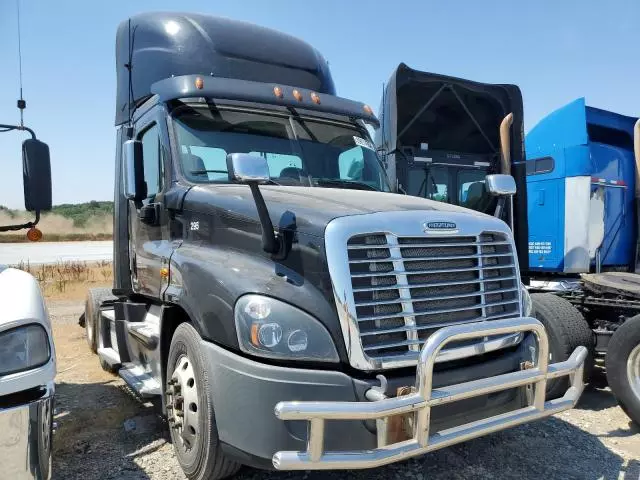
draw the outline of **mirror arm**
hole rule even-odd
[[[280,248],[279,241],[275,234],[265,201],[260,190],[257,182],[248,182],[252,194],[255,202],[262,230],[262,240],[263,250],[268,253],[274,254],[278,252]]]
[[[13,125],[4,124],[0,124],[0,133],[16,130],[26,131],[31,134],[32,139],[36,139],[36,137],[35,132],[31,129],[27,127],[23,126]]]
[[[40,219],[40,211],[35,211],[35,218],[33,222],[28,222],[24,224],[14,225],[10,225],[0,226],[0,232],[17,231],[17,230],[28,229],[33,227],[39,223]]]

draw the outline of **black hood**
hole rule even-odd
[[[304,234],[322,237],[326,226],[330,221],[338,217],[387,211],[422,210],[465,212],[474,215],[485,215],[452,205],[420,198],[398,194],[346,189],[276,186],[262,186],[261,190],[275,228],[295,230]],[[192,188],[185,197],[184,209],[194,213],[211,214],[216,213],[224,217],[242,217],[258,224],[259,222],[256,206],[248,185],[199,185]]]

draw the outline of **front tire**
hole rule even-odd
[[[171,437],[176,455],[184,473],[191,480],[218,480],[234,475],[241,466],[225,457],[219,441],[212,400],[211,387],[202,350],[200,337],[194,328],[188,323],[182,323],[177,328],[172,339],[167,364],[166,404]]]
[[[609,385],[614,395],[625,412],[636,424],[640,425],[640,315],[628,319],[615,331],[608,345],[605,360],[606,374]]]
[[[594,347],[593,332],[580,312],[568,301],[556,295],[547,293],[531,294],[533,309],[532,316],[540,321],[547,331],[549,342],[550,363],[566,361],[578,346],[585,346],[589,352],[584,365],[584,381],[588,383],[593,367],[593,353]],[[569,385],[569,379],[565,377],[548,381],[546,395],[547,399],[559,398],[565,393]]]

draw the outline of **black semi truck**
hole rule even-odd
[[[157,399],[167,418],[177,457],[188,479],[214,479],[233,475],[241,464],[283,470],[352,469],[384,465],[572,408],[583,391],[582,370],[587,351],[579,346],[565,362],[550,363],[548,340],[543,324],[529,316],[530,300],[521,283],[515,245],[509,225],[496,217],[457,206],[394,193],[365,126],[379,124],[370,107],[337,96],[327,63],[317,50],[296,38],[250,24],[197,14],[149,13],[130,18],[119,26],[116,42],[117,80],[113,289],[89,291],[84,316],[88,342],[105,369],[118,373],[141,397]],[[512,176],[490,175],[489,192],[500,200],[516,191]],[[565,390],[553,398],[545,398],[546,382],[568,376]]]

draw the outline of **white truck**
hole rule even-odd
[[[52,329],[43,296],[37,281],[32,275],[18,269],[0,265],[0,478],[13,480],[32,479],[49,479],[51,475],[51,447],[56,366]],[[0,232],[29,229],[28,238],[34,240],[41,236],[35,227],[40,217],[40,212],[51,208],[51,187],[49,149],[46,144],[36,139],[34,131],[26,127],[0,124],[0,132],[20,130],[30,133],[32,138],[24,141],[22,145],[25,208],[35,213],[35,220],[24,224],[0,226]]]

